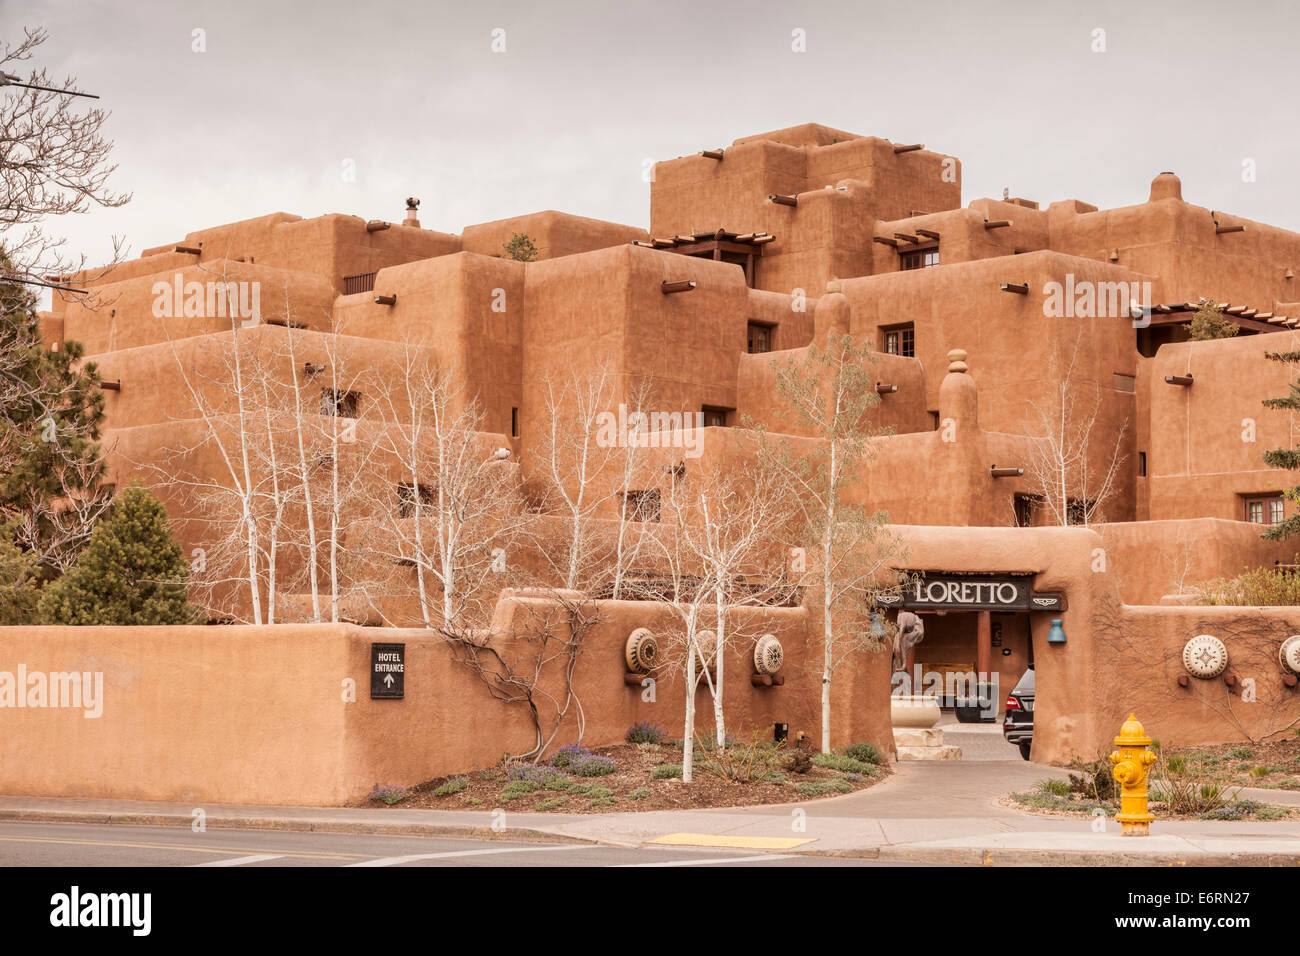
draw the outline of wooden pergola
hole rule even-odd
[[[633,241],[634,245],[674,252],[692,257],[705,258],[721,261],[730,256],[726,261],[736,261],[736,257],[742,257],[747,286],[753,288],[755,279],[755,261],[762,255],[764,245],[775,240],[775,235],[764,232],[735,233],[720,228],[710,232],[704,232],[661,238]]]
[[[1300,317],[1290,317],[1230,303],[1223,303],[1221,309],[1223,318],[1233,322],[1243,330],[1254,333],[1265,333],[1300,328]],[[1203,304],[1199,302],[1177,302],[1151,305],[1150,327],[1189,324],[1193,317]]]

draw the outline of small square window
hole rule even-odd
[[[660,512],[661,508],[660,493],[658,489],[630,491],[625,494],[625,514],[628,520],[639,522],[656,523],[660,521]]]
[[[320,414],[324,415],[351,418],[357,418],[360,396],[359,392],[327,388],[322,390]]]
[[[730,409],[718,407],[706,406],[702,409],[704,427],[728,427],[730,416],[734,413],[734,409]]]
[[[1285,517],[1284,498],[1278,494],[1273,495],[1253,496],[1244,498],[1244,517],[1246,521],[1251,523],[1275,525],[1282,522]]]
[[[898,355],[906,357],[915,357],[915,333],[913,324],[883,329],[883,351],[888,354]]]
[[[917,269],[930,268],[939,265],[940,261],[938,247],[928,249],[914,250],[900,253],[900,271],[909,271]]]
[[[747,353],[752,354],[760,354],[772,351],[772,346],[774,327],[756,322],[749,322],[747,329]]]

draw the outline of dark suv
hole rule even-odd
[[[1033,731],[1033,717],[1035,694],[1035,675],[1032,664],[1013,689],[1006,701],[1003,726],[1004,737],[1010,743],[1018,745],[1021,755],[1025,760],[1029,760]]]

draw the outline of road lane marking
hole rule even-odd
[[[270,854],[258,854],[222,860],[212,861],[193,865],[197,867],[230,867],[241,866],[268,860],[282,859],[282,855]]]
[[[15,837],[0,835],[0,842],[56,844],[60,845],[91,846],[169,850],[226,855],[232,852],[247,851],[251,852],[262,848],[208,846],[97,840],[86,840],[51,838]],[[282,851],[280,855],[313,859],[333,860],[354,859],[365,855],[355,853],[337,854],[319,854]]]
[[[380,858],[349,864],[354,867],[377,867],[392,866],[414,861],[468,857],[484,855],[535,852],[554,852],[584,849],[590,850],[602,848],[594,845],[580,844],[582,845],[565,845],[500,848],[420,854]]]
[[[749,856],[694,859],[641,863],[621,864],[617,867],[671,867],[694,866],[763,861],[788,860],[798,858],[795,854],[760,854]]]
[[[815,841],[810,838],[797,838],[717,835],[693,833],[674,833],[648,841],[649,844],[677,846],[712,847],[759,850],[789,850]]]

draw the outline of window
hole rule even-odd
[[[1013,499],[1013,507],[1015,527],[1033,527],[1037,502],[1034,496],[1023,494],[1014,494]]]
[[[1252,523],[1275,525],[1284,520],[1284,498],[1279,495],[1257,496],[1245,498],[1245,520]]]
[[[900,253],[900,271],[906,271],[934,267],[940,263],[938,246],[925,249],[912,250]]]
[[[1096,502],[1084,499],[1068,499],[1066,507],[1066,514],[1068,525],[1085,525],[1090,518],[1096,517],[1093,513],[1096,509]]]
[[[511,407],[511,438],[519,438],[518,417],[518,407]]]
[[[625,513],[626,517],[631,521],[654,523],[660,521],[660,493],[658,489],[630,491],[624,495]]]
[[[433,503],[435,498],[434,489],[427,484],[399,483],[398,488],[398,516],[404,518],[414,516],[418,490],[418,500],[421,505],[429,505]]]
[[[908,322],[908,324],[882,329],[883,343],[882,351],[889,354],[911,357],[915,357],[914,325]]]
[[[773,334],[775,330],[773,326],[755,322],[749,322],[747,329],[747,353],[752,354],[766,353],[772,351]]]
[[[720,407],[704,406],[702,410],[704,427],[727,427],[730,415],[735,410]]]
[[[1147,467],[1146,452],[1138,452],[1138,475],[1144,478],[1147,474]]]
[[[334,389],[322,389],[321,406],[321,415],[357,418],[360,396],[359,392]]]

